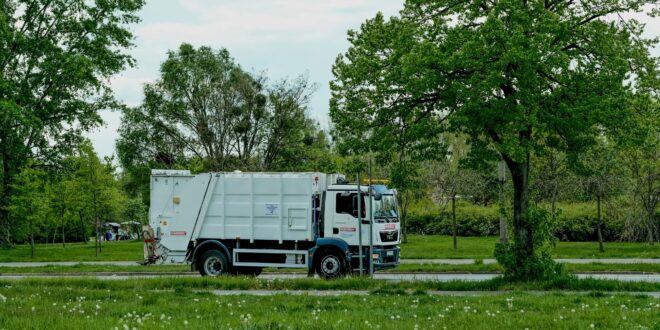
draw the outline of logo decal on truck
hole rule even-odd
[[[170,234],[172,236],[184,236],[186,235],[186,231],[171,231]]]
[[[266,216],[277,215],[276,211],[278,210],[279,206],[278,204],[272,204],[269,203],[265,204],[265,214]]]
[[[396,227],[396,225],[394,224],[386,224],[385,227],[385,229],[395,229]]]
[[[347,232],[356,232],[356,228],[352,227],[342,227],[341,226],[340,231]]]

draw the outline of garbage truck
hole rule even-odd
[[[306,269],[310,275],[316,272],[321,278],[330,279],[372,268],[376,270],[396,267],[399,263],[400,223],[396,200],[396,191],[383,185],[363,185],[348,182],[342,174],[306,173],[266,173],[230,172],[193,174],[185,170],[151,170],[149,224],[143,227],[145,259],[144,264],[163,263],[188,263],[204,276],[233,275],[237,274],[258,275],[264,267]]]

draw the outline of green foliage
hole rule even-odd
[[[17,227],[12,230],[16,236],[13,240],[20,241],[29,241],[31,245],[34,245],[34,237],[38,227],[41,227],[48,210],[48,196],[44,186],[46,173],[38,164],[32,164],[28,163],[15,178],[12,188],[14,192],[11,197],[8,209],[13,220]],[[32,248],[31,256],[35,255]]]
[[[30,159],[39,159],[34,163],[51,164],[59,160],[82,140],[82,133],[100,124],[101,120],[98,111],[105,109],[116,109],[120,106],[114,99],[108,82],[111,76],[134,64],[133,59],[124,51],[132,46],[133,35],[128,27],[140,20],[135,13],[144,5],[144,0],[114,0],[96,1],[74,0],[0,0],[0,241],[5,245],[11,243],[11,229],[14,225],[8,216],[7,203],[13,193],[11,187],[16,176],[28,163]]]
[[[507,163],[514,188],[513,209],[513,238],[517,245],[513,255],[523,258],[535,256],[536,235],[533,230],[546,228],[545,217],[529,218],[529,192],[530,157],[547,149],[562,150],[575,157],[594,143],[597,137],[635,126],[630,103],[636,94],[648,94],[649,82],[657,81],[658,63],[647,51],[658,41],[640,38],[644,27],[633,19],[608,20],[605,16],[639,12],[652,1],[604,0],[586,2],[506,1],[476,3],[449,1],[412,0],[406,2],[400,15],[386,19],[380,14],[364,23],[358,31],[349,31],[350,50],[338,57],[333,68],[332,96],[330,114],[336,126],[340,149],[356,152],[372,151],[390,155],[394,152],[401,154],[439,156],[435,151],[442,143],[441,134],[447,130],[469,136],[471,158],[480,161],[492,159],[499,153]],[[544,274],[543,269],[526,274]]]
[[[598,220],[595,203],[589,202],[580,203],[558,203],[557,212],[552,231],[554,238],[560,241],[577,242],[596,241],[597,237],[596,229]],[[460,200],[456,207],[458,230],[458,236],[490,236],[499,234],[499,218],[497,205],[491,205],[486,207],[472,204]],[[413,204],[408,215],[407,226],[408,232],[412,234],[435,235],[452,235],[451,214],[445,209],[427,201]],[[603,227],[603,237],[605,241],[630,241],[630,237],[626,236],[624,228],[626,219],[616,212],[620,204],[611,202],[603,211],[604,222]],[[550,205],[544,205],[548,210]]]
[[[160,79],[144,87],[144,103],[136,108],[125,108],[116,148],[124,171],[124,186],[133,197],[141,195],[145,202],[148,197],[148,184],[150,168],[190,169],[196,171],[231,171],[235,170],[268,171],[278,170],[283,171],[335,170],[335,160],[330,156],[329,141],[316,122],[307,115],[309,100],[316,87],[304,76],[272,82],[263,74],[254,74],[244,71],[225,49],[214,50],[208,47],[197,48],[183,43],[177,50],[169,52],[160,69]]]
[[[11,229],[13,242],[18,243],[29,241],[44,242],[58,242],[85,241],[90,236],[92,227],[98,229],[102,222],[117,222],[129,213],[124,210],[125,200],[115,176],[115,169],[110,158],[102,162],[92,148],[91,143],[85,141],[75,150],[75,154],[65,158],[59,163],[63,166],[55,168],[31,162],[16,176],[8,211],[14,225]],[[132,208],[132,212],[140,214],[142,220],[146,219],[146,209],[142,204],[128,203]]]
[[[507,244],[498,243],[495,248],[495,257],[499,264],[503,266],[504,270],[504,278],[515,281],[544,280],[555,280],[568,275],[561,264],[555,263],[550,254],[551,245],[554,241],[553,231],[550,211],[536,207],[531,207],[527,209],[529,213],[527,217],[533,236],[531,240],[533,247],[530,255],[530,250],[526,245],[519,241],[515,241]]]

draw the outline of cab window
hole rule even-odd
[[[358,214],[358,207],[357,200],[358,198],[357,193],[336,193],[336,214],[348,214],[353,216],[357,218]],[[361,208],[363,218],[367,217],[366,216],[366,207],[364,195],[362,195]]]

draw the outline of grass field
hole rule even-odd
[[[490,280],[482,281],[390,281],[372,279],[365,277],[350,277],[329,281],[313,278],[283,279],[269,279],[239,276],[235,277],[226,276],[217,278],[201,277],[174,277],[136,278],[121,280],[102,280],[91,277],[65,277],[31,278],[20,280],[0,280],[0,285],[15,283],[31,283],[36,286],[44,284],[63,287],[82,286],[92,288],[133,291],[148,290],[180,290],[184,289],[211,290],[331,290],[365,290],[381,292],[396,292],[404,290],[455,290],[459,291],[480,290],[492,291],[497,290],[545,290],[588,291],[629,291],[660,291],[660,282],[636,282],[593,279],[580,279],[570,276],[563,277],[550,281],[522,282],[511,282],[499,277]]]
[[[0,274],[33,273],[49,274],[62,273],[125,273],[130,272],[157,273],[180,272],[191,272],[189,265],[161,265],[144,267],[140,266],[91,265],[78,264],[73,266],[64,266],[54,265],[35,267],[0,267]],[[399,267],[381,272],[395,273],[406,272],[471,273],[490,273],[502,271],[502,267],[497,264],[448,265],[438,264],[422,264],[418,265],[410,264],[401,264]],[[569,271],[578,272],[631,272],[660,273],[660,264],[610,264],[592,263],[590,264],[567,264],[566,266]],[[283,269],[267,268],[263,272],[287,272],[306,273],[306,270],[296,269]]]
[[[458,248],[455,252],[452,247],[452,240],[450,236],[433,236],[409,235],[408,243],[401,245],[402,249],[401,258],[410,259],[427,259],[440,258],[459,259],[464,258],[481,259],[492,258],[495,245],[498,241],[498,237],[458,237]],[[660,243],[653,246],[645,243],[623,243],[617,242],[605,243],[605,253],[598,252],[598,242],[558,242],[552,253],[555,258],[660,258]]]
[[[109,242],[104,242],[102,246],[102,252],[97,258],[95,254],[94,241],[87,244],[81,243],[68,243],[64,249],[61,244],[39,244],[35,246],[35,254],[33,258],[30,257],[30,245],[21,245],[11,249],[0,249],[0,262],[18,262],[41,261],[112,261],[139,260],[143,260],[143,243],[140,241],[113,241]]]
[[[63,249],[61,245],[41,244],[36,246],[34,258],[30,258],[30,248],[25,244],[12,249],[0,250],[0,262],[33,261],[94,261],[103,260],[112,261],[139,260],[143,258],[142,242],[136,241],[130,242],[106,242],[103,246],[103,251],[100,256],[96,258],[93,243],[86,244],[80,243],[69,244]],[[452,249],[451,236],[431,236],[409,235],[409,242],[401,245],[402,249],[401,257],[406,259],[463,258],[482,259],[493,258],[493,250],[497,241],[497,237],[459,237],[457,252]],[[660,258],[660,244],[653,246],[643,243],[605,243],[605,253],[598,253],[598,246],[596,242],[559,242],[553,252],[554,256],[558,258]]]
[[[131,329],[135,328],[192,329],[379,329],[436,329],[490,328],[497,329],[554,328],[587,329],[595,328],[628,329],[647,329],[660,327],[660,299],[638,295],[553,293],[542,295],[512,292],[493,296],[455,297],[396,292],[382,292],[364,296],[349,296],[327,297],[279,295],[263,297],[249,296],[215,296],[209,290],[208,281],[200,279],[162,287],[157,286],[163,281],[98,281],[86,279],[80,280],[0,281],[0,329]],[[332,281],[338,287],[343,281]]]

